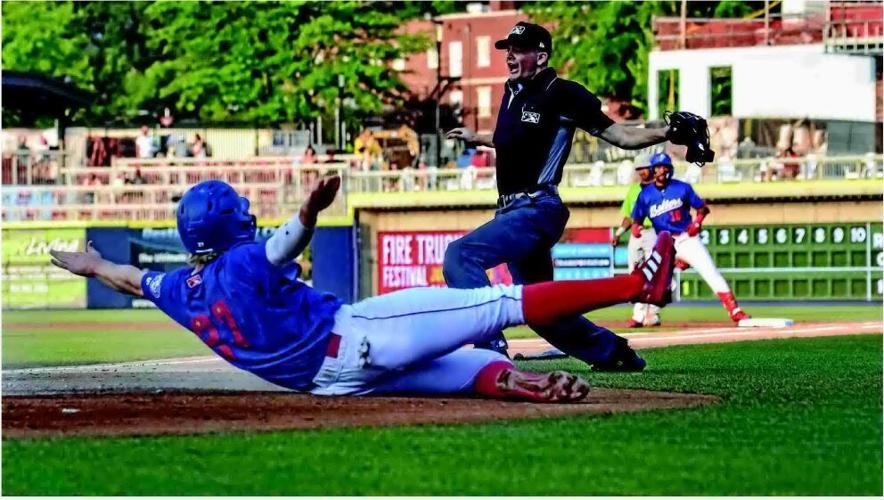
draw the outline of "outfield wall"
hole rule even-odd
[[[140,268],[167,272],[186,265],[187,254],[180,242],[176,229],[168,224],[130,226],[126,225],[100,225],[96,227],[77,226],[72,224],[54,225],[50,223],[4,227],[2,232],[3,242],[3,308],[13,309],[154,307],[149,301],[130,297],[113,291],[97,280],[80,278],[51,265],[49,251],[53,249],[67,251],[84,250],[87,241],[91,240],[104,257],[114,262],[131,264]],[[332,292],[348,302],[354,300],[356,287],[355,231],[352,225],[344,226],[325,226],[317,228],[309,249],[297,262],[302,266],[302,278],[322,292]],[[269,238],[277,221],[259,224],[257,239],[262,240]]]
[[[702,235],[724,275],[743,299],[776,300],[785,299],[882,300],[884,257],[882,230],[882,187],[879,180],[791,184],[731,185],[697,185],[697,190],[713,207]],[[483,191],[440,196],[446,193],[382,193],[372,197],[350,194],[348,216],[322,219],[307,253],[302,259],[305,279],[321,291],[334,293],[347,302],[407,287],[443,284],[442,261],[447,244],[493,217],[493,192]],[[172,221],[131,223],[27,222],[3,224],[3,308],[110,308],[150,306],[145,301],[126,298],[95,281],[75,277],[50,265],[49,249],[80,250],[90,238],[107,258],[145,268],[168,271],[184,264],[185,257]],[[565,190],[561,193],[571,212],[567,231],[553,251],[556,280],[601,277],[626,271],[625,242],[613,252],[609,244],[612,228],[620,223],[619,205],[625,186]],[[677,274],[679,299],[698,300],[714,298],[693,270]],[[487,271],[492,284],[512,282],[505,265]],[[267,238],[281,220],[260,221],[259,238]]]
[[[709,202],[713,212],[706,220],[703,238],[723,274],[741,298],[763,300],[881,300],[884,287],[884,239],[881,222],[883,214],[880,200],[858,199],[843,200],[822,199],[793,201],[779,200],[759,202],[735,201]],[[452,238],[481,225],[493,217],[494,208],[477,206],[457,209],[427,207],[420,210],[364,208],[357,211],[359,231],[359,297],[365,297],[412,285],[441,285],[444,247]],[[618,205],[603,201],[594,204],[569,203],[571,214],[565,235],[553,251],[556,279],[596,278],[626,272],[626,237],[615,252],[608,243],[621,218]],[[714,295],[693,269],[677,274],[679,300],[714,300]],[[501,267],[488,271],[491,283],[508,283],[511,279]]]

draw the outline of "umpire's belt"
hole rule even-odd
[[[498,208],[505,208],[520,199],[526,198],[532,200],[545,195],[556,195],[558,194],[556,186],[552,185],[543,185],[545,186],[540,186],[535,190],[518,192],[499,196],[497,203]]]

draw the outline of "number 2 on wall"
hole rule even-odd
[[[211,348],[226,359],[231,360],[236,358],[228,343],[222,342],[219,331],[211,319],[208,315],[197,315],[192,318],[191,325],[191,330],[197,335]],[[227,305],[224,301],[220,300],[211,305],[210,310],[212,317],[231,331],[233,338],[233,344],[239,347],[250,347],[249,343],[242,335],[239,328],[234,319],[232,314]]]

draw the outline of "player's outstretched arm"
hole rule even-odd
[[[52,264],[80,276],[97,278],[103,283],[116,291],[142,297],[141,280],[146,272],[131,265],[121,265],[105,260],[89,240],[85,252],[66,252],[51,250]]]
[[[603,140],[621,148],[630,150],[641,149],[666,141],[668,127],[651,129],[645,128],[628,127],[620,124],[613,124],[608,127],[599,135]]]
[[[312,236],[317,220],[319,212],[327,208],[332,203],[341,184],[341,177],[336,175],[323,178],[318,181],[296,215],[277,229],[266,244],[266,254],[268,261],[275,265],[281,265],[294,259],[305,250]]]
[[[446,139],[455,139],[462,140],[469,145],[479,145],[494,148],[494,146],[492,138],[487,136],[478,134],[471,129],[466,127],[459,127],[451,130],[446,133]]]

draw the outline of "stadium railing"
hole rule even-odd
[[[28,185],[57,184],[60,173],[64,171],[69,164],[70,156],[69,152],[56,150],[36,151],[15,151],[9,152],[3,156],[0,171],[0,177],[3,185]]]
[[[343,190],[328,213],[332,215],[346,215],[348,211],[347,195],[358,193],[397,193],[494,191],[496,186],[495,168],[407,169],[395,171],[355,171],[346,163],[333,163],[294,167],[290,161],[269,162],[262,166],[229,166],[218,160],[211,165],[82,167],[63,169],[59,174],[60,185],[2,186],[2,220],[7,221],[36,220],[173,220],[176,202],[190,184],[208,179],[221,179],[230,183],[252,202],[253,210],[259,217],[276,219],[288,216],[304,198],[313,182],[322,175],[338,174],[343,177]],[[839,180],[880,179],[884,170],[884,154],[868,154],[854,156],[744,159],[718,162],[701,168],[681,162],[676,164],[676,178],[698,184],[760,183],[764,182],[799,183],[820,180]],[[629,160],[616,163],[566,165],[560,188],[587,188],[624,185],[634,181],[634,166]],[[126,184],[125,179],[135,175],[139,170],[143,184]],[[98,184],[88,184],[92,179],[99,179]]]

